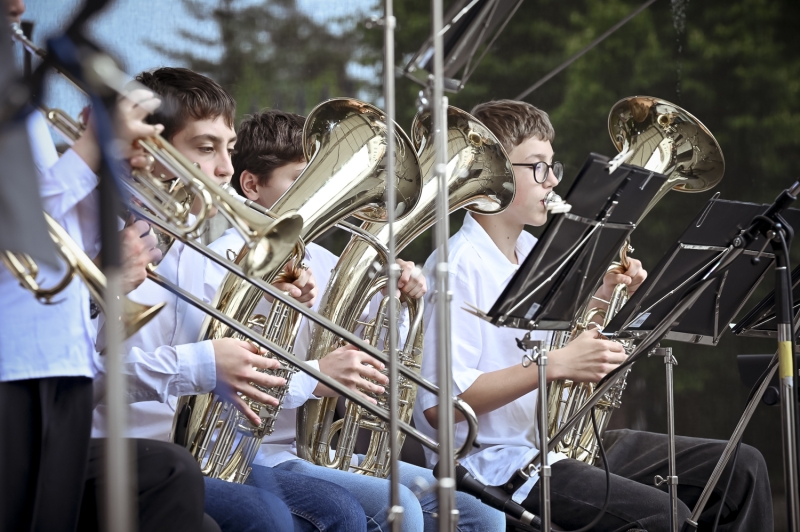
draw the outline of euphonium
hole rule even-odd
[[[270,209],[272,216],[300,215],[303,224],[298,249],[293,258],[296,266],[304,257],[303,241],[311,241],[338,222],[351,215],[367,220],[383,221],[386,215],[384,196],[386,179],[393,178],[397,180],[398,218],[406,216],[419,202],[421,179],[419,162],[409,140],[399,127],[395,126],[397,152],[395,177],[385,175],[386,136],[385,115],[373,105],[345,98],[330,100],[319,105],[309,114],[303,130],[304,150],[309,163],[306,168],[289,189]],[[173,435],[176,442],[185,445],[200,463],[204,474],[234,482],[244,482],[262,439],[270,433],[280,409],[243,398],[263,420],[256,428],[228,401],[213,394],[180,398]],[[265,336],[289,350],[293,347],[300,321],[297,312],[280,303],[273,303],[268,317],[253,314],[263,295],[262,291],[229,272],[218,292],[215,303],[221,312],[248,326],[262,328]],[[230,337],[243,338],[217,321],[207,318],[201,334],[206,340]],[[281,368],[269,372],[287,379],[287,385],[281,389],[263,390],[282,402],[294,367],[279,359]],[[262,275],[265,281],[272,282],[282,275],[288,260]],[[245,248],[236,261],[240,262],[251,252]]]
[[[65,262],[67,271],[62,279],[52,287],[42,288],[36,280],[38,273],[38,266],[28,255],[5,251],[0,252],[0,259],[17,279],[22,287],[30,291],[41,303],[50,304],[53,297],[65,289],[73,280],[76,275],[82,279],[96,303],[105,311],[105,300],[106,278],[102,272],[69,235],[50,215],[44,213],[50,237],[55,244],[57,252]],[[164,306],[164,302],[151,306],[137,303],[123,296],[123,313],[121,319],[126,337],[131,336],[154,317]]]
[[[466,208],[484,215],[502,212],[511,202],[515,194],[513,171],[504,149],[492,133],[479,121],[464,111],[448,107],[448,188],[450,209]],[[371,433],[369,448],[361,465],[352,467],[359,473],[386,478],[389,472],[389,425],[348,400],[344,419],[332,423],[337,397],[306,403],[298,412],[298,455],[319,465],[346,470],[350,468],[358,431],[364,429]],[[375,277],[375,268],[386,270],[387,263],[388,225],[381,223],[366,223],[353,237],[344,251],[323,295],[319,309],[321,314],[340,326],[353,331],[360,325],[359,318],[371,300],[387,283],[386,275]],[[421,200],[411,212],[394,226],[397,251],[401,250],[435,221],[434,208],[438,185],[434,175],[435,160],[430,113],[416,116],[412,126],[412,139],[419,156],[424,178]],[[405,299],[409,314],[409,329],[403,346],[397,350],[399,362],[418,372],[421,363],[423,339],[421,322],[423,311],[422,300]],[[397,299],[384,297],[376,318],[364,326],[363,337],[377,347],[389,339],[384,333],[387,305],[397,303]],[[339,345],[336,336],[321,327],[314,327],[308,355],[309,360],[321,359]],[[399,420],[410,422],[416,396],[416,385],[402,377],[398,384],[400,412]],[[374,397],[383,408],[388,406],[388,398],[384,395]],[[332,441],[338,434],[338,444],[331,459]],[[402,446],[405,434],[397,434],[398,442]]]
[[[612,171],[620,164],[629,163],[666,175],[668,179],[644,211],[638,223],[670,189],[682,192],[702,192],[713,188],[723,177],[725,165],[721,149],[712,134],[699,120],[683,109],[669,102],[652,97],[636,96],[618,101],[609,113],[608,124],[610,136],[620,153],[610,164]],[[557,380],[548,384],[549,432],[551,438],[585,402],[594,390],[594,383],[579,383],[568,380]],[[627,287],[617,284],[606,309],[586,304],[576,319],[574,330],[555,333],[551,349],[563,348],[570,340],[594,324],[600,329],[608,324],[627,299]],[[589,414],[564,435],[554,450],[570,457],[591,464],[596,460],[600,446],[594,434]],[[621,405],[621,395],[626,386],[626,378],[622,378],[597,404],[595,410],[598,431],[601,437],[609,422],[612,412]],[[608,271],[625,271],[627,267],[627,253],[630,249],[627,241],[620,252],[620,262],[612,264]],[[633,347],[633,342],[629,340],[623,342],[627,350]]]

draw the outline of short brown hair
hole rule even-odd
[[[472,115],[483,123],[491,131],[495,134],[505,149],[509,151],[530,138],[534,137],[543,141],[554,141],[555,132],[547,113],[526,102],[503,99],[479,104],[472,111]]]
[[[242,172],[246,170],[257,176],[260,185],[264,185],[275,169],[287,164],[304,160],[303,141],[303,129],[305,118],[297,114],[276,110],[269,110],[246,116],[239,125],[236,148],[232,158],[234,172],[230,183],[242,195],[240,179]]]
[[[136,76],[136,80],[157,94],[161,100],[159,108],[146,119],[148,123],[156,124],[161,123],[164,127],[163,137],[170,140],[185,127],[189,119],[198,120],[215,119],[221,116],[227,125],[233,129],[235,120],[236,106],[233,97],[214,80],[185,68],[164,67],[151,71],[143,72]]]

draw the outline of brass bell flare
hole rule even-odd
[[[684,192],[704,192],[716,186],[723,178],[725,165],[723,153],[714,136],[702,122],[683,108],[666,100],[648,96],[632,96],[619,100],[609,112],[608,127],[612,141],[619,152],[632,152],[625,162],[667,175],[669,188]]]
[[[167,303],[163,302],[150,306],[136,302],[124,297],[123,304],[123,315],[122,320],[124,325],[125,337],[128,338],[132,336],[153,319],[164,307]]]

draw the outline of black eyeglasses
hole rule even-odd
[[[551,168],[559,183],[563,179],[564,167],[562,163],[558,161],[556,161],[551,164],[550,165],[543,161],[531,164],[523,163],[512,163],[512,166],[518,166],[531,168],[534,173],[534,178],[537,183],[543,183],[546,181],[549,170]]]

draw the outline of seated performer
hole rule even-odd
[[[515,340],[520,331],[497,327],[461,309],[469,304],[489,309],[537,241],[523,229],[525,225],[540,226],[546,222],[545,196],[562,178],[560,165],[554,168],[552,143],[554,131],[547,114],[525,102],[502,100],[478,105],[472,112],[501,140],[515,168],[516,198],[505,212],[490,217],[467,213],[462,227],[449,241],[449,284],[453,295],[451,308],[453,373],[454,391],[478,413],[480,447],[459,462],[477,479],[487,485],[502,486],[537,453],[534,425],[539,384],[537,370],[523,367]],[[603,440],[611,473],[611,499],[606,513],[594,531],[645,529],[652,532],[669,530],[669,501],[666,487],[656,488],[652,486],[654,475],[667,476],[667,438],[663,435],[627,430],[607,431]],[[603,504],[607,486],[603,469],[550,452],[552,520],[561,527],[574,529],[590,523]],[[719,530],[772,531],[772,512],[769,482],[763,457],[754,449],[743,444],[720,522]],[[548,378],[596,382],[625,360],[625,354],[620,344],[603,339],[596,331],[586,331],[564,348],[548,352]],[[726,443],[687,437],[677,437],[679,520],[684,522],[698,498]],[[632,293],[647,277],[639,261],[631,260],[627,272],[607,275],[596,297],[607,301],[615,284],[623,282]],[[420,390],[414,416],[417,425],[430,435],[436,435],[438,397]],[[513,498],[535,514],[540,508],[538,476],[522,486]],[[700,520],[700,529],[711,529],[724,486],[720,484]],[[437,344],[433,305],[426,305],[425,347]],[[436,362],[430,357],[423,360],[422,375],[435,380]],[[456,439],[462,442],[467,429],[456,412]],[[435,253],[426,261],[425,272],[432,276],[438,261]],[[438,458],[426,450],[428,462],[432,466]]]
[[[168,441],[173,419],[176,396],[216,391],[230,396],[239,392],[266,402],[275,402],[274,398],[256,389],[251,382],[266,387],[282,385],[284,380],[258,372],[255,368],[274,368],[276,363],[259,355],[250,343],[232,339],[197,342],[197,334],[187,336],[178,325],[185,319],[188,305],[149,280],[130,294],[131,299],[142,303],[166,301],[167,305],[154,319],[129,339],[126,366],[130,379],[132,405],[129,420],[129,434]],[[333,484],[290,472],[261,468],[259,488],[206,477],[205,509],[224,531],[289,530],[364,530],[364,513],[357,501],[345,490]],[[162,97],[162,105],[148,120],[165,125],[163,136],[207,175],[220,184],[229,182],[233,169],[229,158],[237,137],[233,128],[235,104],[231,96],[215,82],[206,77],[183,68],[162,68],[138,75],[137,80]],[[158,266],[158,273],[191,292],[199,291],[187,277],[185,265],[200,256],[185,244],[176,241]],[[290,290],[299,298],[313,297],[313,285],[309,286],[309,277],[281,289]],[[95,436],[105,435],[106,411],[101,404],[95,411],[93,428]]]
[[[303,117],[279,111],[267,111],[247,117],[240,124],[236,151],[233,156],[234,172],[232,183],[239,193],[265,207],[270,207],[286,192],[305,167],[302,143]],[[278,416],[273,434],[265,438],[255,462],[272,466],[277,470],[299,472],[343,486],[358,499],[367,515],[369,530],[388,530],[387,517],[389,485],[387,480],[314,465],[296,457],[296,409],[304,402],[320,396],[334,396],[333,392],[302,372],[297,372],[291,380],[292,388],[305,390],[305,397],[289,399]],[[388,381],[378,370],[383,368],[383,364],[349,344],[333,351],[318,361],[308,362],[354,391],[365,390],[374,393],[383,393],[385,389],[364,379],[370,379],[385,385]],[[400,462],[401,504],[404,508],[403,530],[435,530],[437,505],[435,490],[427,490],[418,501],[410,488],[420,479],[432,486],[436,483],[430,470]],[[460,513],[459,530],[503,530],[505,520],[503,514],[481,503],[471,496],[458,493],[457,502]],[[325,287],[338,258],[324,248],[312,243],[307,245],[306,259],[310,264],[318,286]],[[399,290],[408,296],[418,298],[425,294],[426,286],[422,277],[412,275],[414,263],[397,260],[402,270],[398,284]],[[205,266],[191,271],[204,272],[203,285],[207,302],[213,298],[226,272],[208,259],[204,259]],[[237,254],[244,242],[234,230],[230,230],[210,246],[217,252],[224,255],[231,249]],[[308,321],[304,321],[294,351],[298,357],[305,359],[311,327]],[[181,325],[192,334],[197,334],[202,316],[198,314],[192,319],[189,312]],[[256,311],[266,314],[264,303]],[[360,321],[369,319],[366,312]],[[257,477],[255,467],[252,476]]]
[[[101,476],[104,441],[91,440],[92,380],[104,360],[94,360],[94,330],[90,322],[89,294],[83,282],[74,278],[49,306],[41,303],[15,280],[7,269],[0,265],[0,457],[0,530],[95,530],[102,518],[95,503],[95,493],[87,491]],[[55,219],[90,258],[99,252],[99,230],[97,220],[98,149],[91,121],[83,136],[59,159],[42,113],[34,112],[27,118],[27,130],[44,210]],[[138,521],[143,530],[219,530],[213,522],[203,520],[203,483],[199,470],[185,450],[162,442],[147,442],[136,441],[137,465],[148,468],[138,470]],[[121,146],[130,146],[138,138],[156,133],[159,127],[142,123],[148,105],[157,104],[150,93],[129,94],[118,106],[116,129]],[[123,276],[130,289],[141,276],[136,264],[156,259],[153,240],[139,236],[150,228],[142,223],[122,233],[128,253],[124,253]],[[44,287],[52,286],[66,274],[63,267],[53,268],[42,263],[36,280]],[[17,23],[25,8],[23,2],[10,2],[5,6],[9,20]],[[144,162],[133,151],[123,154],[140,168]]]

